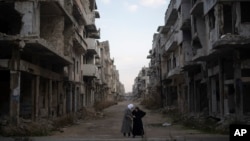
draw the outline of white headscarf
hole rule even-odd
[[[130,110],[135,106],[133,104],[129,104],[128,107]]]

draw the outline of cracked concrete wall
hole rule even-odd
[[[56,15],[58,16],[45,16],[41,15],[41,34],[40,33],[41,38],[45,39],[49,43],[51,44],[53,49],[57,52],[62,55],[64,55],[64,37],[63,33],[64,29],[64,17],[62,16]]]
[[[15,2],[15,8],[22,16],[22,22],[23,24],[21,29],[20,34],[25,36],[32,35],[39,35],[39,18],[40,10],[38,2],[32,1],[23,1],[21,2]]]

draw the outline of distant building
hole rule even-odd
[[[146,98],[144,97],[148,96],[148,88],[147,90],[149,83],[149,69],[145,67],[143,67],[140,71],[138,75],[135,79],[134,81],[132,94],[134,97],[141,98]]]

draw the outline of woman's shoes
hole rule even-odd
[[[124,138],[126,135],[126,133],[123,133]],[[130,137],[130,133],[128,133],[128,137]]]

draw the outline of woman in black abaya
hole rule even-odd
[[[139,107],[136,107],[133,111],[132,113],[133,115],[133,129],[132,134],[133,132],[133,137],[138,136],[142,136],[143,138],[144,132],[142,119],[146,114],[147,113],[139,109]]]

